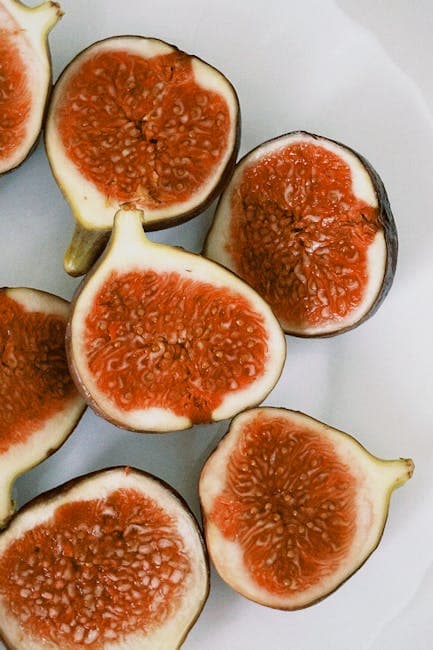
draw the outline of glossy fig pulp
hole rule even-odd
[[[189,219],[203,210],[227,182],[235,164],[239,138],[239,108],[235,91],[226,78],[210,65],[159,40],[134,36],[124,36],[107,39],[94,44],[77,56],[62,74],[55,87],[49,113],[46,134],[47,151],[54,174],[73,210],[77,226],[74,237],[65,257],[65,268],[71,274],[78,275],[87,271],[107,231],[111,229],[115,211],[126,203],[132,203],[143,211],[143,223],[147,230],[164,228]]]
[[[0,394],[1,398],[0,419],[0,528],[14,511],[11,496],[12,485],[16,477],[40,462],[61,445],[74,428],[84,409],[85,405],[74,385],[68,370],[65,348],[65,333],[70,304],[56,296],[34,289],[14,288],[0,290]]]
[[[131,468],[114,468],[86,476],[40,497],[17,514],[6,531],[0,537],[0,633],[8,647],[20,650],[56,649],[71,650],[86,647],[96,650],[109,649],[177,650],[200,613],[208,594],[208,564],[201,535],[194,517],[180,497],[168,486],[149,474]]]
[[[187,428],[193,424],[228,418],[249,406],[259,404],[273,387],[281,372],[285,356],[285,340],[278,323],[266,303],[251,289],[232,274],[204,258],[172,247],[150,242],[144,234],[139,210],[119,211],[116,216],[112,238],[103,258],[87,277],[74,300],[68,331],[68,356],[71,370],[84,397],[97,412],[119,426],[140,431],[168,431]]]
[[[48,1],[32,9],[15,0],[0,0],[0,94],[1,100],[0,123],[0,174],[9,171],[22,163],[34,146],[41,131],[45,108],[51,85],[51,68],[47,42],[47,36],[62,14],[58,3]]]
[[[247,411],[234,419],[228,432],[203,468],[199,486],[208,550],[217,570],[225,581],[242,595],[266,606],[290,610],[305,607],[327,596],[360,567],[379,543],[387,516],[391,491],[412,476],[413,466],[412,460],[383,461],[371,455],[353,438],[303,414],[283,409],[260,408]]]
[[[285,331],[298,336],[330,336],[355,327],[372,315],[384,299],[392,283],[397,259],[397,234],[387,195],[382,182],[370,164],[358,154],[345,146],[325,138],[296,131],[261,145],[247,155],[237,166],[231,181],[220,200],[205,247],[205,255],[231,269],[258,291],[271,306]]]

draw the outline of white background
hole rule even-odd
[[[412,3],[402,0],[291,0],[219,1],[187,0],[62,0],[65,16],[50,36],[55,78],[77,52],[99,38],[124,33],[157,36],[205,59],[223,71],[238,89],[243,121],[241,154],[267,139],[292,130],[304,129],[337,139],[360,151],[377,168],[387,187],[399,231],[400,253],[394,286],[378,313],[360,328],[336,338],[310,341],[289,338],[286,371],[266,403],[302,410],[356,436],[371,452],[386,458],[411,456],[417,465],[413,479],[393,496],[389,520],[381,545],[362,569],[332,596],[305,611],[284,613],[257,606],[236,594],[213,573],[211,595],[201,617],[183,646],[189,650],[431,650],[433,635],[433,471],[433,188],[433,86],[431,82],[433,9],[429,0]],[[20,505],[37,494],[76,475],[114,464],[133,464],[159,475],[178,489],[198,514],[196,483],[202,463],[226,428],[226,423],[168,435],[142,435],[119,431],[88,411],[61,451],[17,481],[16,495]],[[63,253],[72,232],[71,213],[50,174],[42,144],[22,168],[0,179],[0,285],[33,286],[70,298],[78,282],[66,276],[62,268]],[[177,228],[152,235],[156,239],[199,250],[213,212]]]

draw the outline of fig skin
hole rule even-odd
[[[355,438],[351,435],[328,425],[300,411],[295,411],[280,407],[270,407],[266,406],[247,410],[233,418],[228,429],[204,463],[199,480],[199,497],[205,538],[210,558],[221,578],[237,593],[243,597],[265,607],[282,611],[296,611],[308,608],[319,603],[335,592],[362,568],[372,554],[378,547],[383,537],[388,517],[391,496],[395,489],[403,485],[412,477],[414,470],[414,463],[412,459],[384,460],[373,455]],[[214,560],[212,541],[209,531],[209,521],[207,509],[205,503],[206,497],[203,493],[202,484],[203,478],[208,470],[208,466],[221,450],[238,420],[252,413],[266,412],[270,414],[287,414],[299,416],[312,426],[316,426],[336,434],[350,441],[359,454],[366,458],[371,462],[386,469],[396,465],[400,466],[398,474],[394,471],[394,480],[389,482],[384,498],[382,514],[374,544],[369,547],[368,552],[338,584],[324,594],[305,603],[293,606],[294,605],[271,604],[264,599],[243,592],[239,585],[232,582],[231,577],[233,573],[229,566],[224,568],[224,576],[219,568],[219,562]],[[232,451],[238,447],[235,443],[231,450]],[[230,458],[231,451],[226,459]],[[222,492],[221,488],[217,496]]]
[[[45,98],[38,129],[34,135],[33,141],[29,148],[23,157],[6,170],[0,172],[0,176],[6,175],[22,166],[33,153],[37,147],[41,139],[50,104],[51,94],[53,89],[52,76],[52,61],[51,50],[48,43],[48,35],[65,13],[58,2],[54,0],[47,0],[36,6],[30,7],[22,3],[21,0],[10,0],[6,3],[4,0],[0,0],[0,4],[4,3],[5,5],[9,4],[16,7],[17,12],[21,11],[29,16],[36,15],[36,12],[49,11],[52,7],[53,13],[51,20],[46,23],[42,41],[43,43],[43,50],[49,72],[49,77],[47,86],[45,90]]]
[[[44,132],[45,147],[51,171],[64,197],[70,206],[74,217],[75,229],[70,243],[64,257],[64,269],[71,276],[78,277],[87,273],[105,248],[110,236],[111,228],[87,227],[82,212],[82,206],[76,203],[73,196],[68,195],[68,190],[60,179],[56,169],[56,165],[49,153],[49,147],[47,128]],[[205,211],[221,193],[230,181],[235,167],[240,145],[241,131],[241,114],[239,98],[233,85],[225,75],[217,68],[198,56],[185,53],[192,58],[223,77],[227,85],[231,90],[235,105],[235,135],[231,154],[214,187],[200,203],[187,210],[180,211],[177,216],[163,217],[149,221],[143,221],[143,228],[148,232],[160,230],[180,225],[196,217]],[[54,85],[53,93],[62,82],[71,66],[91,49],[110,40],[115,45],[116,40],[127,39],[143,39],[156,44],[168,45],[175,52],[183,52],[180,48],[173,44],[152,36],[139,36],[131,34],[125,34],[97,40],[77,54],[68,64],[62,72]],[[48,107],[47,122],[54,121],[55,117],[53,102]],[[114,208],[113,213],[118,209]]]
[[[9,507],[4,517],[0,516],[0,531],[7,526],[11,518],[15,512],[15,503],[12,498],[12,490],[16,480],[22,475],[34,467],[39,465],[61,448],[74,431],[81,419],[86,409],[86,405],[83,400],[81,407],[69,420],[69,427],[63,425],[64,433],[55,440],[51,440],[51,445],[45,448],[39,456],[34,458],[26,465],[17,465],[17,469],[8,481]],[[11,292],[11,299],[16,300],[13,293],[26,292],[30,292],[41,300],[45,299],[50,300],[54,299],[58,305],[62,304],[70,308],[70,303],[66,300],[54,294],[37,289],[30,289],[26,287],[0,287],[0,295],[4,292]],[[26,449],[35,442],[31,439],[40,432],[40,427],[30,435],[29,439],[24,442],[24,454]],[[17,458],[21,459],[23,455],[23,450]],[[78,393],[76,399],[80,399]]]
[[[365,169],[371,180],[378,200],[378,220],[383,230],[386,247],[385,269],[381,286],[372,305],[364,315],[352,324],[326,332],[306,333],[283,328],[286,334],[300,338],[328,338],[339,335],[354,329],[372,317],[382,304],[390,290],[393,283],[396,270],[398,254],[398,234],[388,195],[381,177],[371,164],[365,157],[349,146],[331,138],[301,130],[297,130],[280,135],[261,143],[247,153],[238,161],[235,170],[239,167],[250,157],[264,147],[290,136],[305,136],[318,142],[327,141],[347,151],[356,157]],[[207,233],[202,250],[202,254],[207,257],[213,228],[226,191],[230,191],[230,183],[219,198],[215,211],[214,220]]]
[[[25,504],[19,511],[15,512],[9,523],[11,524],[23,514],[31,510],[36,506],[42,505],[51,499],[65,495],[73,488],[81,482],[86,481],[112,471],[122,471],[126,474],[134,473],[157,482],[175,497],[192,522],[200,542],[206,567],[206,590],[200,608],[179,643],[176,650],[180,650],[189,633],[199,618],[203,610],[209,596],[210,588],[210,568],[209,557],[203,534],[197,519],[186,501],[176,489],[164,480],[144,470],[130,466],[111,466],[102,469],[93,471],[83,475],[74,478],[35,497]],[[10,644],[3,629],[0,620],[0,642],[2,642],[7,650],[24,650],[24,648]]]
[[[66,329],[66,351],[69,369],[70,373],[77,388],[86,402],[97,415],[119,428],[138,433],[155,433],[162,434],[171,433],[172,429],[166,427],[157,430],[153,429],[149,430],[135,427],[130,424],[126,425],[123,421],[107,413],[101,408],[92,394],[85,384],[77,369],[73,347],[72,319],[79,299],[86,285],[99,270],[110,255],[112,249],[115,245],[116,232],[114,226],[109,243],[101,256],[86,276],[81,282],[73,296],[71,303],[70,317]],[[221,270],[228,278],[232,277],[235,282],[235,286],[240,283],[260,298],[260,302],[264,302],[255,291],[230,271],[221,265],[209,259],[205,259],[205,264]],[[278,326],[282,339],[281,345],[283,346],[278,371],[272,386],[267,393],[271,391],[277,383],[283,370],[287,351],[285,338]],[[169,255],[171,250],[184,251],[180,248],[157,244]],[[264,399],[263,395],[259,398],[250,402],[246,408],[251,408],[259,405]],[[185,251],[191,259],[204,260],[201,255],[189,251]],[[190,425],[178,430],[187,430],[195,426],[192,422]],[[115,221],[121,216],[119,211],[116,215]],[[136,211],[132,206],[126,211]],[[219,421],[216,417],[212,422]],[[147,259],[143,255],[143,261]],[[232,286],[227,282],[227,286]],[[272,332],[273,337],[276,332]]]

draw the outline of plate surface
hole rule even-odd
[[[291,613],[268,610],[239,597],[213,573],[211,594],[203,614],[183,646],[187,650],[210,650],[395,650],[432,648],[433,550],[433,347],[430,340],[433,327],[433,94],[430,69],[433,58],[431,2],[420,0],[415,7],[401,0],[392,3],[392,21],[385,3],[350,0],[273,0],[203,2],[199,0],[123,0],[61,0],[65,15],[50,36],[55,78],[74,55],[94,41],[115,34],[141,34],[159,37],[199,56],[221,69],[238,89],[243,125],[241,155],[266,139],[300,128],[342,141],[367,157],[380,173],[387,187],[399,231],[400,255],[394,286],[377,315],[358,329],[333,339],[312,341],[289,338],[287,362],[282,378],[266,403],[300,410],[356,436],[370,451],[382,457],[413,457],[416,467],[413,479],[393,496],[389,520],[381,545],[360,571],[331,597],[307,610]],[[162,436],[124,433],[87,411],[73,435],[59,452],[16,482],[18,504],[76,475],[109,465],[133,464],[154,473],[175,486],[198,514],[196,483],[202,463],[226,429],[226,423]],[[2,286],[33,286],[70,298],[78,282],[65,275],[61,261],[72,231],[71,213],[52,177],[42,144],[21,168],[0,179],[0,269]],[[199,251],[214,210],[182,226],[150,236],[155,239]]]

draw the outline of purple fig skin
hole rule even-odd
[[[179,645],[180,648],[201,614],[208,598],[210,589],[210,567],[207,549],[202,531],[196,518],[185,499],[169,484],[165,481],[146,471],[138,468],[126,466],[113,466],[91,472],[72,479],[35,497],[13,515],[10,522],[35,506],[45,503],[49,499],[60,496],[65,495],[81,481],[90,479],[96,477],[113,470],[123,470],[126,474],[135,473],[143,477],[149,478],[158,482],[177,498],[180,504],[188,515],[192,522],[199,538],[206,564],[207,587],[205,595],[200,608],[195,618],[191,622],[190,626],[183,637]],[[23,650],[23,647],[14,646],[9,644],[2,629],[0,620],[0,642],[2,642],[7,650]]]
[[[285,330],[286,334],[300,338],[329,338],[353,330],[373,316],[382,304],[391,288],[396,270],[398,254],[398,234],[389,199],[383,182],[375,169],[366,158],[350,147],[330,138],[307,132],[302,130],[298,130],[278,136],[260,144],[249,152],[238,161],[239,165],[252,154],[260,150],[263,146],[288,136],[304,135],[313,138],[319,142],[324,140],[332,143],[346,150],[355,156],[362,164],[371,179],[378,201],[378,220],[383,230],[387,253],[384,274],[381,287],[374,302],[366,313],[357,321],[351,325],[324,333],[307,334]],[[202,253],[206,257],[208,243],[212,229],[211,225],[204,242]],[[222,199],[220,196],[215,212],[216,215]]]
[[[73,65],[77,58],[96,45],[115,38],[121,39],[126,38],[146,39],[162,43],[171,47],[177,52],[181,52],[193,57],[215,71],[222,75],[225,81],[232,91],[235,101],[237,110],[235,118],[236,122],[236,129],[235,140],[230,157],[221,173],[219,178],[214,188],[200,204],[189,210],[184,212],[180,212],[177,216],[161,218],[149,224],[143,224],[144,229],[149,232],[164,229],[182,224],[192,219],[205,211],[211,204],[222,192],[229,182],[235,167],[240,145],[241,129],[241,117],[239,99],[234,86],[220,70],[205,61],[196,55],[191,55],[181,50],[176,46],[157,38],[123,34],[115,37],[109,37],[95,42],[77,54],[71,61],[63,71],[54,85],[54,89],[61,80],[71,65]],[[67,202],[68,198],[61,185],[57,177],[55,166],[49,158],[51,171]],[[48,118],[51,118],[52,109],[49,106],[48,113]],[[107,239],[108,241],[110,231],[107,231]]]

